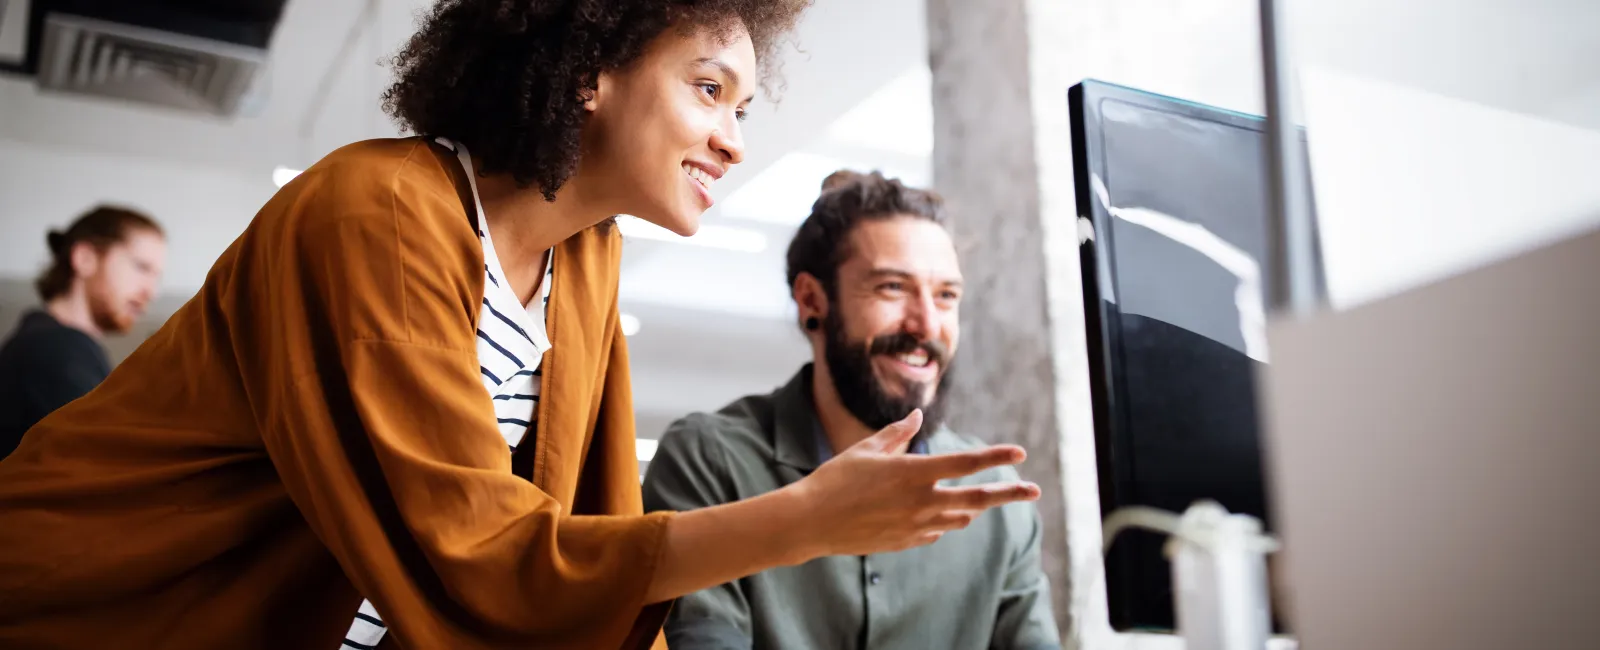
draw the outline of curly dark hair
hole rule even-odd
[[[596,87],[601,72],[624,68],[639,57],[647,45],[668,28],[706,29],[725,37],[741,26],[749,33],[759,62],[763,89],[770,92],[781,85],[775,51],[812,0],[440,0],[423,20],[419,30],[393,59],[397,80],[383,95],[384,109],[404,128],[416,134],[448,137],[462,142],[482,159],[482,174],[510,173],[520,187],[537,186],[548,201],[576,170],[580,154],[580,130],[585,120],[584,97]]]
[[[868,174],[841,169],[823,180],[821,195],[813,204],[811,213],[798,229],[786,252],[786,278],[791,291],[800,273],[807,273],[817,278],[830,300],[836,298],[838,269],[851,255],[848,243],[850,234],[861,222],[905,216],[926,220],[945,227],[946,215],[942,197],[933,191],[908,187],[898,179],[889,179],[876,170]]]

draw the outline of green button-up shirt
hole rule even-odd
[[[1052,614],[1047,581],[1040,568],[1040,522],[1033,504],[1012,504],[987,511],[965,529],[948,533],[934,544],[897,553],[824,557],[798,566],[778,568],[681,598],[665,627],[672,650],[732,649],[909,650],[1058,649],[1060,642]],[[817,444],[821,432],[810,399],[810,365],[773,394],[743,398],[714,414],[697,413],[677,421],[663,436],[643,483],[645,510],[688,510],[757,496],[798,480],[816,468],[827,443]],[[937,454],[974,448],[981,445],[942,428],[927,438],[927,452]],[[1018,480],[1013,468],[992,469],[951,483],[966,484]]]

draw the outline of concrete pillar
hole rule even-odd
[[[1100,516],[1081,289],[1067,96],[1069,86],[1087,76],[1242,111],[1259,111],[1261,88],[1255,0],[1152,0],[1136,3],[1114,0],[926,0],[935,134],[933,184],[949,201],[966,281],[961,349],[953,375],[951,423],[958,431],[1025,446],[1031,454],[1021,473],[1043,486],[1044,564],[1051,578],[1056,615],[1068,648],[1176,648],[1175,638],[1114,634],[1108,624],[1100,558]]]
[[[1089,407],[1087,391],[1063,381],[1051,315],[1060,308],[1048,295],[1063,261],[1076,261],[1075,240],[1060,254],[1050,254],[1053,225],[1045,213],[1041,171],[1036,155],[1038,135],[1032,115],[1028,28],[1024,0],[927,0],[935,130],[933,185],[948,199],[965,278],[961,348],[952,372],[951,423],[953,429],[995,442],[1019,443],[1030,452],[1021,474],[1044,488],[1039,507],[1044,527],[1044,567],[1051,579],[1057,622],[1064,635],[1072,626],[1065,497],[1063,442],[1058,434],[1064,416],[1079,406]],[[1061,224],[1074,226],[1069,208]]]

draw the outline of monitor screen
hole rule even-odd
[[[1103,517],[1124,506],[1145,505],[1179,513],[1198,500],[1211,498],[1230,510],[1261,517],[1271,530],[1264,484],[1255,388],[1256,369],[1266,361],[1264,309],[1267,247],[1266,142],[1263,119],[1088,80],[1072,88],[1070,97],[1083,278]],[[1169,563],[1162,554],[1163,535],[1132,530],[1117,541],[1107,558],[1106,586],[1114,628],[1169,631],[1175,627]]]

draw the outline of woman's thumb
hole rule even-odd
[[[906,417],[899,421],[886,426],[866,441],[874,450],[889,453],[897,453],[905,450],[911,440],[920,429],[923,422],[923,415],[921,409],[914,409]]]

